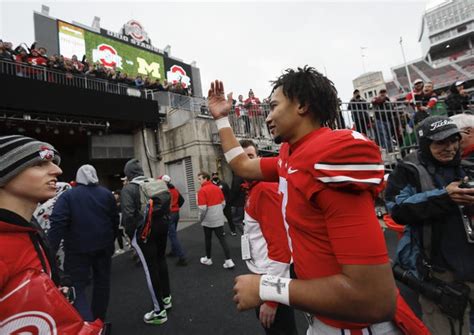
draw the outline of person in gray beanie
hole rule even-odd
[[[118,210],[115,199],[111,191],[98,184],[99,180],[95,168],[87,163],[79,168],[76,175],[77,186],[65,192],[58,198],[50,218],[51,227],[47,234],[53,251],[57,251],[63,238],[65,255],[64,268],[65,273],[70,276],[76,291],[76,298],[74,306],[85,320],[90,321],[98,318],[105,321],[109,298],[110,286],[111,258],[114,252],[114,240],[118,231],[119,219]],[[93,285],[92,304],[87,303],[86,288],[89,284],[91,271]]]
[[[58,166],[60,162],[60,157],[58,152],[50,144],[31,138],[19,135],[12,135],[0,137],[0,155],[2,158],[0,161],[0,187],[4,186],[12,179],[24,170],[41,162],[50,161]]]
[[[53,254],[49,252],[46,241],[42,237],[41,227],[33,222],[32,217],[37,205],[55,196],[58,177],[62,172],[58,165],[60,161],[59,153],[50,144],[20,135],[0,136],[0,302],[0,313],[2,321],[2,329],[11,335],[33,324],[32,309],[37,314],[47,315],[58,334],[70,333],[77,334],[87,331],[88,334],[100,334],[101,321],[86,324],[78,314],[70,308],[65,296],[70,289],[63,287],[59,288],[60,284],[55,265]]]

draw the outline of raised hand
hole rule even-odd
[[[224,84],[220,81],[216,80],[215,82],[212,82],[208,93],[208,107],[210,112],[214,119],[218,119],[226,116],[230,113],[232,106],[232,93],[229,93],[226,100],[224,92]]]

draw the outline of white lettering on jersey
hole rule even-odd
[[[356,131],[352,131],[352,135],[354,139],[365,140],[363,141],[368,141],[368,140],[365,136],[360,133]]]
[[[284,178],[280,176],[279,179],[279,192],[283,195],[282,204],[282,214],[285,228],[287,233],[288,239],[289,248],[292,253],[292,242],[290,237],[288,233],[289,226],[286,219],[286,208],[288,201],[288,191],[287,180]]]
[[[319,170],[343,171],[383,171],[384,169],[384,165],[382,164],[344,164],[346,165],[340,164],[324,164],[318,163],[314,165],[314,169]]]

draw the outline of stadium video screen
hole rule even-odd
[[[105,66],[111,68],[115,66],[118,71],[125,73],[133,77],[137,75],[147,76],[157,79],[165,79],[164,59],[161,55],[138,48],[81,28],[58,20],[59,47],[59,51],[65,58],[71,58],[74,54],[80,60],[85,53],[88,61],[99,62]]]

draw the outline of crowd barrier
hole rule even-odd
[[[151,90],[143,89],[138,89],[132,86],[104,79],[97,78],[85,75],[86,74],[75,74],[68,72],[55,70],[42,66],[35,66],[24,63],[5,61],[7,60],[0,60],[0,74],[14,76],[31,79],[45,81],[51,83],[98,91],[115,94],[145,98],[149,98]]]
[[[416,127],[414,119],[415,111],[414,107],[404,102],[388,102],[380,106],[375,106],[369,103],[341,103],[337,119],[333,127],[337,129],[352,129],[361,133],[378,144],[381,150],[383,160],[389,170],[396,162],[418,146],[417,139],[415,132]],[[270,110],[267,104],[253,105],[248,110],[237,107],[233,109],[229,116],[229,120],[237,137],[253,139],[270,139],[271,135],[265,122]],[[429,115],[448,115],[442,102],[429,111]],[[454,114],[466,112],[465,110],[455,111]]]

